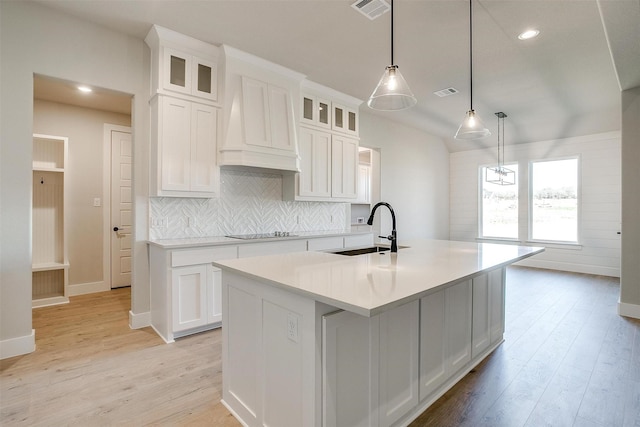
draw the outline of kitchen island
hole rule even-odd
[[[245,425],[310,426],[379,426],[406,425],[457,382],[501,343],[504,329],[505,266],[544,251],[539,247],[429,240],[411,241],[397,253],[381,252],[352,256],[321,252],[301,252],[213,262],[222,269],[223,355],[223,404]]]

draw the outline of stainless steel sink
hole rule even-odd
[[[354,249],[332,252],[339,255],[352,256],[372,253],[381,252],[386,252],[390,250],[390,247],[380,246],[373,246],[369,247]],[[399,246],[399,249],[405,248],[407,246]]]

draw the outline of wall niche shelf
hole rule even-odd
[[[33,134],[33,141],[32,242],[32,307],[38,307],[68,303],[68,275],[69,267],[67,245],[67,229],[65,217],[66,209],[66,199],[65,194],[68,163],[68,138],[64,137],[39,134]]]

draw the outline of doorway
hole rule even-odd
[[[34,116],[33,131],[37,133],[45,132],[55,135],[63,135],[69,137],[69,159],[68,210],[63,214],[68,215],[69,279],[68,296],[73,296],[110,290],[112,287],[130,286],[131,257],[132,211],[131,177],[133,172],[131,161],[132,144],[131,137],[131,109],[133,96],[96,87],[90,92],[79,92],[77,83],[34,74]],[[120,241],[122,250],[118,262],[118,271],[129,273],[127,278],[112,273],[111,252],[112,217],[111,170],[111,134],[106,148],[105,128],[108,124],[113,127],[115,140],[128,159],[124,168],[119,164],[119,179],[126,182],[119,191],[120,197],[118,204],[119,217],[128,218],[126,231]],[[112,277],[118,281],[113,284]]]

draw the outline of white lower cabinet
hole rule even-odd
[[[471,281],[466,281],[423,297],[420,301],[420,401],[427,397],[467,364],[471,359],[471,309],[472,296],[471,287]]]
[[[211,264],[216,260],[237,258],[238,246],[229,246],[171,249],[150,245],[149,250],[150,259],[151,307],[151,327],[167,342],[172,342],[176,338],[221,326],[222,317],[221,270]]]
[[[174,336],[179,332],[218,322],[221,322],[221,270],[208,264],[174,268],[172,272],[172,321]]]
[[[504,297],[505,269],[498,269],[477,277],[473,279],[473,320],[472,343],[472,357],[477,357],[487,350],[490,346],[499,342],[502,340],[504,331]]]
[[[343,311],[323,316],[323,426],[392,426],[419,403],[418,383],[419,301],[414,301],[371,318]]]

